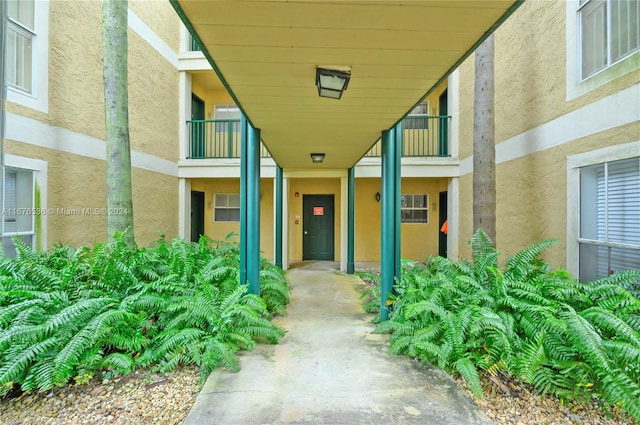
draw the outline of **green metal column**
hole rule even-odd
[[[240,221],[239,225],[240,241],[239,245],[240,249],[240,268],[239,272],[241,285],[246,284],[247,280],[247,128],[248,124],[245,116],[242,114],[240,124],[240,132],[241,136],[240,145]]]
[[[354,212],[355,206],[355,168],[351,167],[348,171],[348,205],[347,218],[348,224],[347,233],[348,231],[347,240],[347,274],[354,274],[355,270],[354,257],[354,232],[355,216]]]
[[[389,314],[389,307],[387,302],[393,289],[395,270],[395,210],[394,206],[395,202],[395,139],[393,130],[386,130],[382,132],[381,145],[382,174],[381,225],[381,294],[380,321],[387,321]]]
[[[247,259],[247,279],[249,283],[248,292],[259,296],[260,292],[259,271],[260,273],[260,130],[254,128],[249,122],[247,125],[246,160],[247,176],[246,174],[247,212],[246,237],[247,245],[246,257]]]
[[[394,128],[394,134],[395,156],[394,161],[395,165],[394,170],[394,233],[394,275],[395,279],[399,280],[401,275],[401,162],[403,146],[403,137],[402,120]]]
[[[276,165],[276,175],[275,214],[275,265],[282,268],[282,252],[283,222],[283,171],[280,166]]]

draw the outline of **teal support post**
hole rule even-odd
[[[386,130],[382,132],[381,145],[382,177],[381,228],[381,292],[380,321],[387,321],[389,314],[389,308],[388,301],[393,289],[395,270],[395,212],[394,208],[395,200],[395,139],[393,130]]]
[[[276,179],[275,184],[276,186],[275,203],[275,265],[282,268],[282,253],[283,231],[283,171],[280,166],[276,165]]]
[[[247,183],[246,189],[247,195],[247,216],[246,233],[247,249],[246,253],[247,261],[247,279],[249,283],[248,292],[253,294],[260,295],[260,284],[259,280],[260,266],[260,130],[254,128],[248,122],[247,127],[246,157],[247,165],[246,163],[247,173],[246,177]]]
[[[241,137],[240,144],[240,221],[239,226],[240,268],[239,273],[241,286],[247,283],[247,278],[247,128],[248,124],[244,115],[241,115],[240,132]]]
[[[394,224],[394,278],[399,281],[401,274],[401,189],[401,162],[403,147],[403,137],[402,120],[394,128],[394,143],[395,147],[394,168],[394,216],[393,220]]]
[[[354,244],[355,236],[354,238],[355,212],[354,214],[355,206],[355,168],[351,167],[348,171],[348,209],[347,213],[348,215],[347,219],[348,223],[347,233],[347,274],[354,274],[355,270],[354,255]]]

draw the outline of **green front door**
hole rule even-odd
[[[334,195],[303,195],[303,260],[323,260],[334,261]]]

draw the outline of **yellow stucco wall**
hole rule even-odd
[[[375,262],[380,261],[381,255],[381,203],[375,200],[375,193],[382,193],[381,184],[381,179],[377,178],[359,178],[355,180],[355,210],[354,214],[355,218],[355,242],[354,247],[355,261],[368,261]]]
[[[214,195],[217,193],[240,193],[240,181],[236,178],[220,178],[216,179],[191,179],[191,190],[205,193],[205,209],[204,216],[205,234],[210,238],[214,240],[223,240],[232,232],[237,235],[231,241],[239,241],[239,222],[232,222],[214,221]],[[261,228],[260,237],[260,248],[263,256],[270,260],[274,260],[274,228],[273,195],[273,179],[261,179],[261,196],[260,209],[261,217],[260,224]]]
[[[419,223],[401,223],[401,257],[413,260],[423,260],[430,256],[438,255],[439,241],[439,193],[447,190],[448,178],[402,178],[402,194],[427,194],[429,203],[429,222],[425,224]],[[381,249],[381,204],[375,200],[375,192],[381,192],[381,180],[377,178],[360,178],[355,180],[355,261],[380,261]]]
[[[439,242],[439,212],[440,208],[439,201],[439,192],[447,190],[447,178],[406,178],[402,180],[402,194],[428,194],[429,216],[428,223],[403,223],[401,226],[401,257],[413,260],[424,260],[429,256],[434,256],[438,255]]]

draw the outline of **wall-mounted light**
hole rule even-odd
[[[351,72],[350,67],[341,67],[316,67],[316,85],[318,89],[318,93],[320,97],[326,97],[336,99],[340,99],[344,91],[346,90],[350,80]]]
[[[313,163],[322,163],[324,159],[325,155],[325,153],[311,153],[310,156]]]
[[[376,192],[375,197],[376,201],[379,202],[380,202],[381,198],[381,194],[378,192]]]

